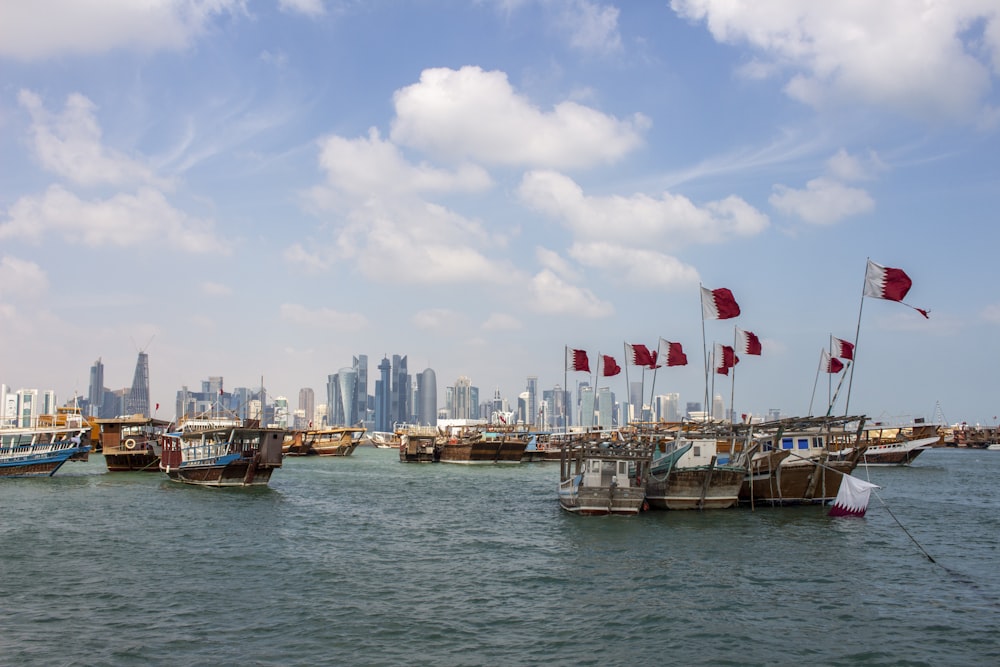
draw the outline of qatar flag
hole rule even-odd
[[[602,355],[603,359],[603,377],[609,377],[617,375],[621,372],[621,368],[613,357],[609,355]]]
[[[836,517],[843,516],[864,517],[870,497],[870,490],[881,487],[844,473],[839,490],[829,515]]]
[[[701,291],[703,311],[703,319],[729,319],[740,315],[740,309],[731,291],[726,288],[720,288],[713,290],[701,287]]]
[[[823,363],[825,372],[833,374],[841,372],[845,366],[839,359],[832,357],[824,350],[823,353]]]
[[[665,359],[666,366],[680,366],[687,365],[688,361],[686,355],[683,350],[681,343],[667,341],[661,338],[659,344],[658,355]]]
[[[739,362],[739,357],[736,356],[734,348],[726,345],[716,344],[716,373],[724,375],[728,375],[728,369],[736,366]]]
[[[566,355],[566,371],[573,371],[590,372],[588,354],[583,350],[567,348]]]
[[[752,332],[742,330],[737,327],[737,340],[740,347],[740,351],[749,355],[761,355],[762,347],[759,338]]]
[[[865,279],[864,296],[894,301],[902,303],[912,284],[911,279],[902,269],[887,267],[868,260]],[[914,307],[904,303],[918,312],[929,320],[929,311],[924,309]]]
[[[628,363],[638,366],[646,366],[652,368],[656,365],[653,355],[645,345],[641,344],[630,344],[626,343],[625,346],[626,355]]]
[[[832,356],[841,358],[842,359],[853,360],[854,349],[854,345],[847,341],[834,337],[832,347]]]

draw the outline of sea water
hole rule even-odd
[[[822,507],[733,509],[701,512],[648,512],[636,517],[577,517],[560,510],[557,499],[558,465],[544,463],[498,466],[399,463],[396,451],[361,447],[349,458],[287,458],[266,489],[209,489],[180,485],[157,473],[107,473],[100,454],[83,463],[69,463],[50,479],[0,479],[0,665],[392,665],[1000,665],[1000,452],[946,449],[926,451],[910,468],[860,468],[855,475],[881,485],[864,518],[830,518]]]

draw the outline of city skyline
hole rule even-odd
[[[246,388],[264,384],[293,401],[304,386],[325,395],[327,378],[366,353],[374,366],[390,351],[406,351],[410,373],[435,369],[439,396],[461,376],[515,403],[530,375],[542,390],[576,385],[563,360],[566,347],[616,358],[622,375],[590,381],[625,398],[643,371],[625,364],[624,344],[682,343],[690,363],[657,371],[656,388],[705,402],[704,351],[733,342],[737,328],[758,335],[762,354],[747,356],[712,389],[739,413],[804,414],[838,384],[817,372],[833,337],[858,343],[850,383],[850,411],[886,421],[943,414],[947,422],[994,423],[1000,410],[988,361],[1000,351],[1000,299],[992,276],[1000,186],[1000,10],[992,0],[951,3],[826,3],[675,0],[647,4],[587,0],[361,3],[318,0],[164,0],[154,6],[53,1],[0,5],[0,149],[4,162],[0,196],[0,383],[55,391],[61,402],[88,392],[90,363],[101,358],[108,387],[130,386],[139,350],[148,353],[149,403],[172,406],[177,388],[212,375]],[[929,311],[929,318],[897,302],[862,297],[868,260],[905,271],[913,282],[905,303]],[[700,288],[731,290],[742,312],[732,320],[704,320]]]

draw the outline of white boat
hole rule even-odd
[[[646,506],[645,496],[647,475],[652,457],[653,446],[650,441],[609,439],[595,442],[583,440],[566,442],[561,448],[559,497],[560,505],[565,511],[582,515],[636,515]]]
[[[896,466],[909,465],[924,451],[942,443],[939,424],[930,424],[918,421],[910,425],[890,427],[879,424],[872,424],[863,429],[859,445],[865,448],[858,465],[881,466]],[[831,460],[844,460],[853,455],[853,448],[847,447],[832,454]]]

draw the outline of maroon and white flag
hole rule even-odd
[[[854,344],[844,340],[834,337],[831,346],[832,356],[848,360],[853,360],[854,348]]]
[[[823,365],[825,372],[833,374],[841,372],[844,368],[844,364],[837,357],[831,357],[829,353],[825,350],[823,350]]]
[[[574,349],[566,347],[566,370],[571,371],[590,372],[588,355],[584,350]]]
[[[646,366],[652,368],[656,366],[656,361],[653,355],[645,345],[641,344],[630,344],[626,343],[625,348],[627,363],[638,366]]]
[[[906,304],[903,300],[912,285],[912,281],[902,269],[887,267],[868,260],[865,279],[864,296],[900,302],[915,310],[925,317],[929,319],[929,311]]]
[[[716,359],[715,364],[717,374],[728,375],[729,369],[734,367],[739,363],[739,359],[735,352],[734,348],[726,345],[716,344],[715,348],[716,354]]]
[[[760,340],[753,332],[742,330],[738,328],[736,330],[737,343],[741,352],[750,355],[761,355],[762,348]]]
[[[740,309],[731,291],[726,288],[718,288],[713,291],[701,286],[701,292],[703,312],[703,319],[729,319],[740,315]]]
[[[828,516],[843,516],[864,517],[870,497],[871,490],[880,487],[848,474],[844,474],[835,500]]]
[[[608,377],[618,375],[622,370],[613,357],[609,355],[602,355],[603,361],[603,376]]]
[[[661,338],[659,344],[658,355],[664,361],[666,366],[680,366],[687,365],[688,361],[686,355],[683,350],[681,343],[667,341]]]

